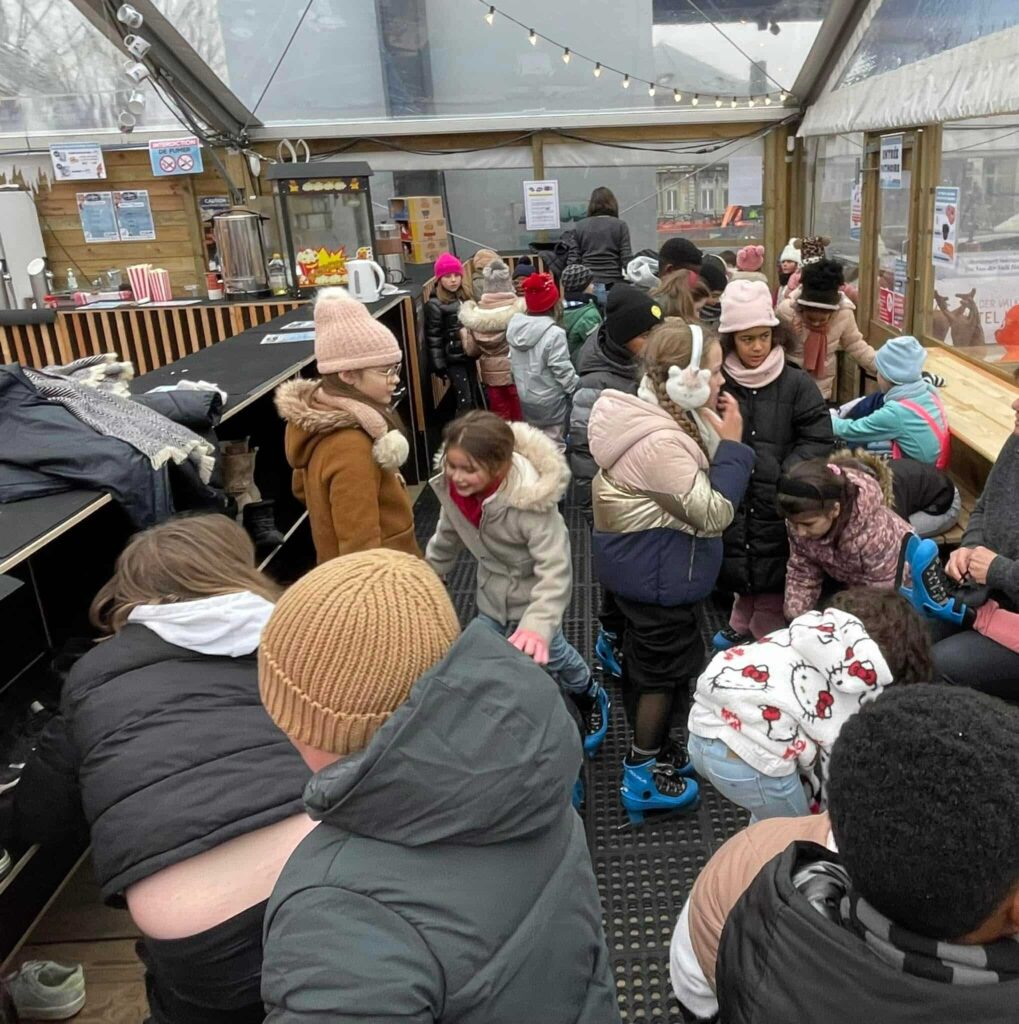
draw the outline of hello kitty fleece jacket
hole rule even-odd
[[[823,780],[826,763],[843,723],[865,702],[876,698],[893,679],[886,661],[858,618],[835,608],[822,612],[812,611],[794,620],[788,628],[773,633],[757,642],[718,653],[698,680],[688,725],[690,733],[706,739],[718,738],[744,761],[768,777],[780,777],[817,768]]]

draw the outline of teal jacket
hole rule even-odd
[[[904,456],[930,464],[936,464],[941,448],[941,441],[929,424],[920,414],[901,403],[906,400],[925,409],[937,424],[947,430],[948,425],[936,400],[933,387],[924,380],[916,383],[894,386],[886,393],[883,406],[872,414],[856,420],[834,419],[833,426],[835,437],[853,445],[897,442]]]
[[[601,325],[603,318],[593,294],[587,302],[570,302],[564,306],[563,325],[566,331],[569,352],[572,363],[576,368],[580,351],[587,339]]]

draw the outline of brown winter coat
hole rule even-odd
[[[464,302],[459,310],[462,343],[467,356],[479,358],[479,365],[483,383],[490,387],[501,387],[513,384],[506,330],[509,322],[516,313],[524,311],[524,303],[513,292],[484,294],[478,302],[470,301]]]
[[[834,314],[827,328],[827,349],[824,375],[820,378],[815,378],[824,398],[829,401],[833,396],[837,367],[837,354],[840,349],[844,351],[862,368],[872,373],[876,372],[875,362],[876,352],[864,339],[855,317],[855,306],[849,298],[840,294],[840,307]],[[791,339],[788,356],[802,366],[808,331],[800,318],[796,304],[801,292],[797,288],[777,305],[776,314],[787,329]]]
[[[286,422],[285,452],[293,471],[292,485],[295,496],[307,507],[318,563],[340,556],[381,547],[421,556],[414,534],[413,510],[406,486],[398,469],[407,456],[407,440],[395,430],[374,442],[347,411],[313,408],[310,401],[319,381],[297,380],[280,385],[275,398],[277,409]]]

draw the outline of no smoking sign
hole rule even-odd
[[[203,165],[200,140],[194,136],[181,138],[154,140],[149,142],[150,162],[153,174],[158,177],[185,174],[198,174],[203,172]]]

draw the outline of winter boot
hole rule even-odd
[[[614,677],[618,678],[622,676],[621,659],[622,655],[617,646],[618,638],[616,634],[601,629],[597,638],[595,649],[595,654],[604,671]]]
[[[975,619],[975,612],[955,596],[956,585],[945,573],[942,567],[937,544],[931,539],[922,539],[915,535],[909,535],[903,542],[896,582],[900,591],[922,615],[964,627],[971,627]],[[911,586],[907,587],[901,583],[906,565],[910,568]]]
[[[623,777],[620,793],[622,803],[627,812],[631,824],[642,824],[647,811],[679,812],[696,809],[699,801],[699,788],[695,781],[682,777],[671,766],[652,758],[634,766],[623,760]]]
[[[586,754],[591,758],[595,756],[607,733],[611,703],[606,689],[602,686],[598,686],[597,691],[588,708],[582,712],[584,731],[583,747]]]
[[[667,765],[671,767],[681,776],[688,778],[694,778],[696,774],[695,770],[689,758],[685,745],[679,740],[671,735],[657,755],[657,762],[661,765]]]
[[[225,441],[220,444],[224,492],[235,500],[239,511],[246,505],[261,500],[261,495],[254,481],[255,458],[258,450],[249,448],[247,439],[237,441]]]
[[[752,635],[746,634],[741,634],[731,627],[727,625],[718,631],[714,636],[712,640],[712,645],[716,651],[724,651],[734,647],[741,646],[752,643],[754,639]]]
[[[257,557],[260,562],[284,543],[284,537],[277,527],[274,519],[273,500],[262,500],[246,504],[242,512],[243,525],[254,543]]]

